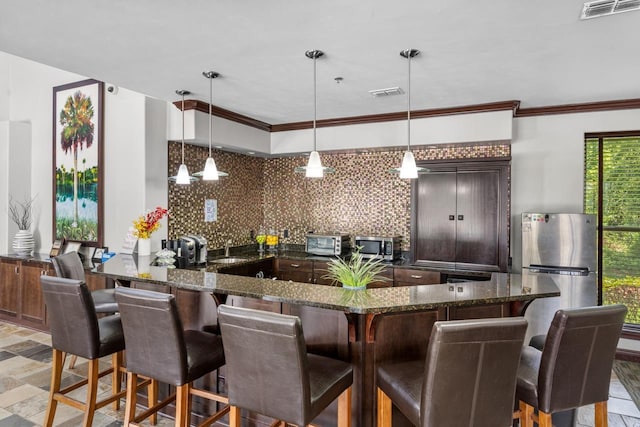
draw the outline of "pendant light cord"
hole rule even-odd
[[[314,150],[312,151],[317,151],[316,144],[316,126],[317,104],[317,86],[316,69],[317,53],[318,52],[314,51],[313,59],[314,71],[314,109],[313,130],[313,134]]]
[[[184,110],[185,107],[184,102],[184,98],[185,94],[183,91],[182,96],[182,160],[181,164],[184,164],[184,136],[185,130],[184,132],[185,127]]]
[[[410,151],[411,129],[410,121],[411,119],[411,60],[411,50],[408,50],[407,61],[408,59],[408,69],[407,102],[407,128],[408,126],[407,133],[407,151]]]
[[[209,157],[212,157],[212,104],[212,88],[213,76],[209,77],[210,85],[210,90],[209,109]]]

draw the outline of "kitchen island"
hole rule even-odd
[[[215,266],[199,270],[173,269],[151,266],[150,258],[119,255],[94,269],[95,274],[107,276],[126,286],[133,284],[144,288],[194,295],[211,294],[217,302],[245,305],[247,301],[255,301],[258,307],[300,316],[309,350],[349,361],[354,365],[353,421],[355,426],[373,426],[375,421],[375,364],[392,358],[412,359],[425,357],[431,327],[435,321],[457,318],[474,317],[474,308],[490,306],[500,307],[502,316],[522,315],[528,304],[537,298],[558,296],[559,292],[553,281],[541,275],[534,276],[500,273],[493,273],[488,281],[372,289],[353,291],[337,287],[230,275],[217,273]],[[329,425],[336,419],[331,415],[336,408],[332,406],[313,424]],[[191,313],[203,305],[193,298],[191,307],[184,309],[180,313]],[[252,420],[256,423],[267,422],[256,416]],[[189,300],[176,295],[178,302]]]

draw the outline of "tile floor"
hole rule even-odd
[[[49,388],[51,355],[49,335],[0,321],[0,427],[23,427],[40,426],[44,418]],[[610,427],[640,427],[640,411],[631,398],[623,385],[613,372],[608,405]],[[65,405],[58,405],[54,426],[72,427],[81,425],[82,415],[80,411]],[[123,409],[115,412],[110,405],[99,410],[92,424],[97,427],[109,427],[122,426]],[[578,414],[578,427],[593,427],[593,408],[582,408]],[[86,365],[80,358],[74,370],[66,370],[67,380],[72,380],[76,377],[86,375]],[[173,426],[173,420],[161,417],[157,423],[161,427]],[[84,387],[73,393],[78,393],[78,399],[83,397]],[[111,385],[104,383],[102,391],[107,392]]]

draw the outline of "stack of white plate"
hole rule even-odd
[[[34,238],[31,232],[27,230],[19,230],[15,236],[13,242],[13,250],[16,254],[21,255],[29,255],[33,252],[35,244]]]

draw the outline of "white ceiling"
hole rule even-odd
[[[637,49],[640,38],[640,11],[584,21],[578,20],[583,0],[491,0],[487,2],[472,0],[433,1],[429,0],[269,0],[2,0],[0,7],[0,50],[168,101],[178,100],[175,89],[190,89],[193,98],[208,101],[208,82],[200,73],[213,69],[223,76],[214,81],[214,105],[273,124],[310,120],[313,116],[313,61],[305,57],[304,51],[318,48],[327,54],[317,62],[318,84],[318,119],[404,111],[406,107],[406,96],[375,98],[368,94],[368,90],[399,86],[406,90],[407,61],[398,55],[405,48],[418,48],[423,53],[412,62],[412,106],[414,110],[459,106],[520,99],[522,108],[575,103],[640,98],[640,56]],[[339,76],[345,79],[338,85],[333,79]]]

